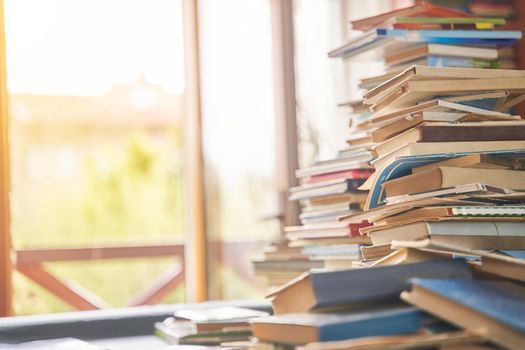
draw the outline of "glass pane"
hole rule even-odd
[[[306,167],[316,160],[333,158],[337,151],[345,147],[345,140],[348,135],[348,112],[337,106],[344,101],[360,99],[361,93],[356,84],[361,78],[381,74],[383,67],[382,62],[363,62],[329,58],[327,53],[343,44],[351,37],[359,33],[350,29],[350,20],[369,16],[386,11],[391,8],[392,0],[364,1],[343,0],[335,1],[322,1],[294,0],[294,28],[297,113],[299,145],[299,162],[301,167]]]
[[[205,0],[200,2],[200,28],[203,130],[207,201],[207,227],[211,242],[210,273],[210,295],[212,299],[224,298],[228,299],[261,296],[261,289],[250,273],[250,259],[261,247],[259,241],[273,238],[277,233],[277,220],[271,218],[277,215],[277,193],[274,180],[275,162],[275,147],[270,0]]]
[[[181,128],[184,76],[181,0],[5,0],[13,189],[13,242],[15,249],[79,247],[117,245],[174,244],[183,242],[183,220],[181,161]],[[92,291],[113,306],[123,306],[174,263],[180,263],[180,257],[160,256],[147,258],[45,263],[44,267],[59,278],[70,280]],[[15,277],[15,304],[17,313],[58,312],[74,308],[18,273]],[[184,300],[183,284],[167,300]],[[96,251],[93,258],[103,253]]]

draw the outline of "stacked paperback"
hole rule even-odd
[[[519,31],[500,30],[499,27],[506,25],[506,19],[500,17],[496,18],[478,17],[475,12],[467,13],[452,9],[435,5],[430,2],[422,1],[412,6],[352,22],[352,29],[362,32],[342,46],[330,52],[328,56],[354,59],[369,58],[371,52],[385,63],[385,73],[381,75],[362,79],[360,87],[367,90],[373,88],[391,78],[412,65],[469,68],[492,68],[511,69],[516,68],[514,47],[523,34]]]

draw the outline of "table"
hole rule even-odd
[[[81,339],[107,348],[111,350],[160,349],[167,346],[165,342],[153,335],[153,324],[172,315],[174,311],[183,308],[198,307],[237,306],[271,312],[271,303],[264,300],[243,300],[241,301],[216,301],[197,304],[180,304],[147,306],[89,311],[74,312],[46,315],[20,316],[0,318],[0,344],[25,342],[25,341],[71,337]]]

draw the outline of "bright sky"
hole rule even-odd
[[[168,93],[178,94],[184,90],[184,69],[181,0],[4,0],[5,6],[8,85],[11,92],[27,92],[43,94],[94,95],[106,93],[114,84],[134,82],[143,73],[151,83],[161,84]]]

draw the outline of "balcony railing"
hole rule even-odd
[[[100,246],[72,248],[44,249],[26,249],[16,251],[16,267],[17,271],[44,288],[62,300],[79,310],[87,310],[100,309],[112,307],[95,293],[79,285],[73,281],[62,279],[54,275],[50,271],[46,270],[44,264],[52,262],[87,261],[114,259],[145,258],[160,257],[176,257],[175,262],[143,290],[133,297],[127,306],[135,306],[160,303],[167,295],[178,287],[184,280],[184,244],[159,244],[153,245]],[[246,248],[255,247],[259,244],[255,242],[217,242],[211,245],[215,257],[234,271],[244,280],[253,284],[258,284],[257,280],[251,275],[249,265],[237,257],[232,257],[231,251],[246,251]]]

